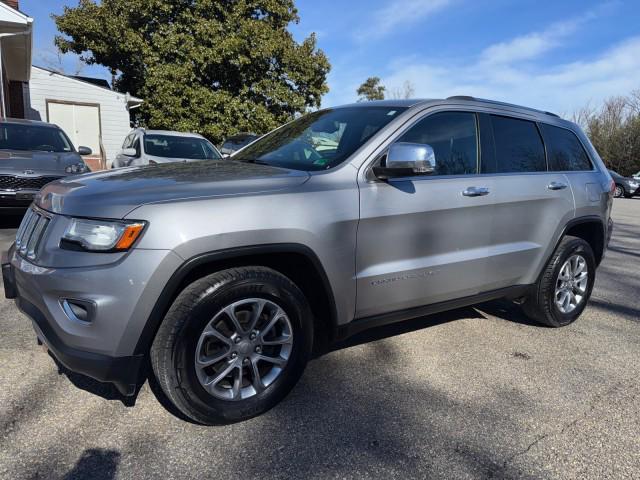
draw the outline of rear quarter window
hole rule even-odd
[[[542,132],[547,150],[550,171],[589,171],[593,169],[591,162],[583,146],[575,134],[570,130],[545,124],[540,124],[540,128]]]
[[[481,127],[482,149],[481,173],[508,173],[531,172],[542,172],[547,171],[544,145],[536,124],[530,121],[502,116],[481,114]]]

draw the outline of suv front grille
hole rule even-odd
[[[50,221],[50,218],[33,208],[30,208],[23,219],[16,236],[16,253],[31,260],[36,260],[37,252]]]
[[[47,184],[63,177],[55,176],[31,177],[24,177],[8,175],[0,175],[0,190],[39,190]]]

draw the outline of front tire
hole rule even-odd
[[[528,297],[523,305],[523,310],[528,317],[541,324],[551,327],[561,327],[573,323],[581,314],[586,306],[594,286],[596,265],[594,256],[591,246],[583,239],[571,236],[565,236],[561,241],[541,275],[532,292]]]
[[[195,422],[207,425],[229,424],[249,419],[269,410],[285,397],[298,381],[311,355],[313,340],[313,318],[305,297],[298,287],[286,277],[275,271],[264,267],[243,267],[218,272],[196,281],[180,293],[169,310],[157,334],[151,349],[151,364],[153,372],[164,394],[179,411]]]

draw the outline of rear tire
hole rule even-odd
[[[624,188],[620,185],[618,184],[617,183],[614,192],[614,198],[620,198],[624,196],[625,192]]]
[[[586,306],[591,294],[595,280],[596,262],[591,246],[583,239],[571,236],[565,236],[562,240],[546,266],[532,292],[528,297],[523,305],[524,313],[533,320],[544,325],[557,328],[571,324],[580,316]]]
[[[286,277],[271,269],[260,267],[245,267],[220,271],[196,281],[182,291],[169,310],[155,338],[150,354],[152,370],[164,394],[179,411],[195,422],[206,425],[222,425],[246,420],[266,412],[282,400],[297,383],[310,357],[313,343],[313,318],[305,297],[298,287]]]

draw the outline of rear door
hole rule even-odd
[[[481,176],[491,190],[493,206],[490,225],[492,252],[487,273],[487,289],[493,289],[534,283],[542,265],[553,249],[563,226],[574,216],[575,210],[573,195],[569,180],[563,172],[548,172],[544,142],[537,124],[532,120],[482,112],[479,116],[481,145]]]
[[[468,111],[441,111],[427,116],[419,120],[398,136],[396,141],[431,145],[435,152],[436,166],[433,175],[402,178],[382,182],[370,176],[360,181],[360,202],[361,216],[358,229],[356,262],[357,274],[357,299],[356,317],[361,318],[478,294],[484,290],[489,256],[493,204],[491,196],[483,193],[467,195],[482,186],[478,174],[478,131],[476,114]]]
[[[546,147],[548,156],[549,170],[555,172],[562,172],[570,182],[575,199],[576,207],[576,217],[593,216],[602,217],[602,211],[606,211],[609,200],[609,192],[610,186],[609,179],[598,174],[582,143],[574,132],[566,128],[543,123],[539,123]]]

